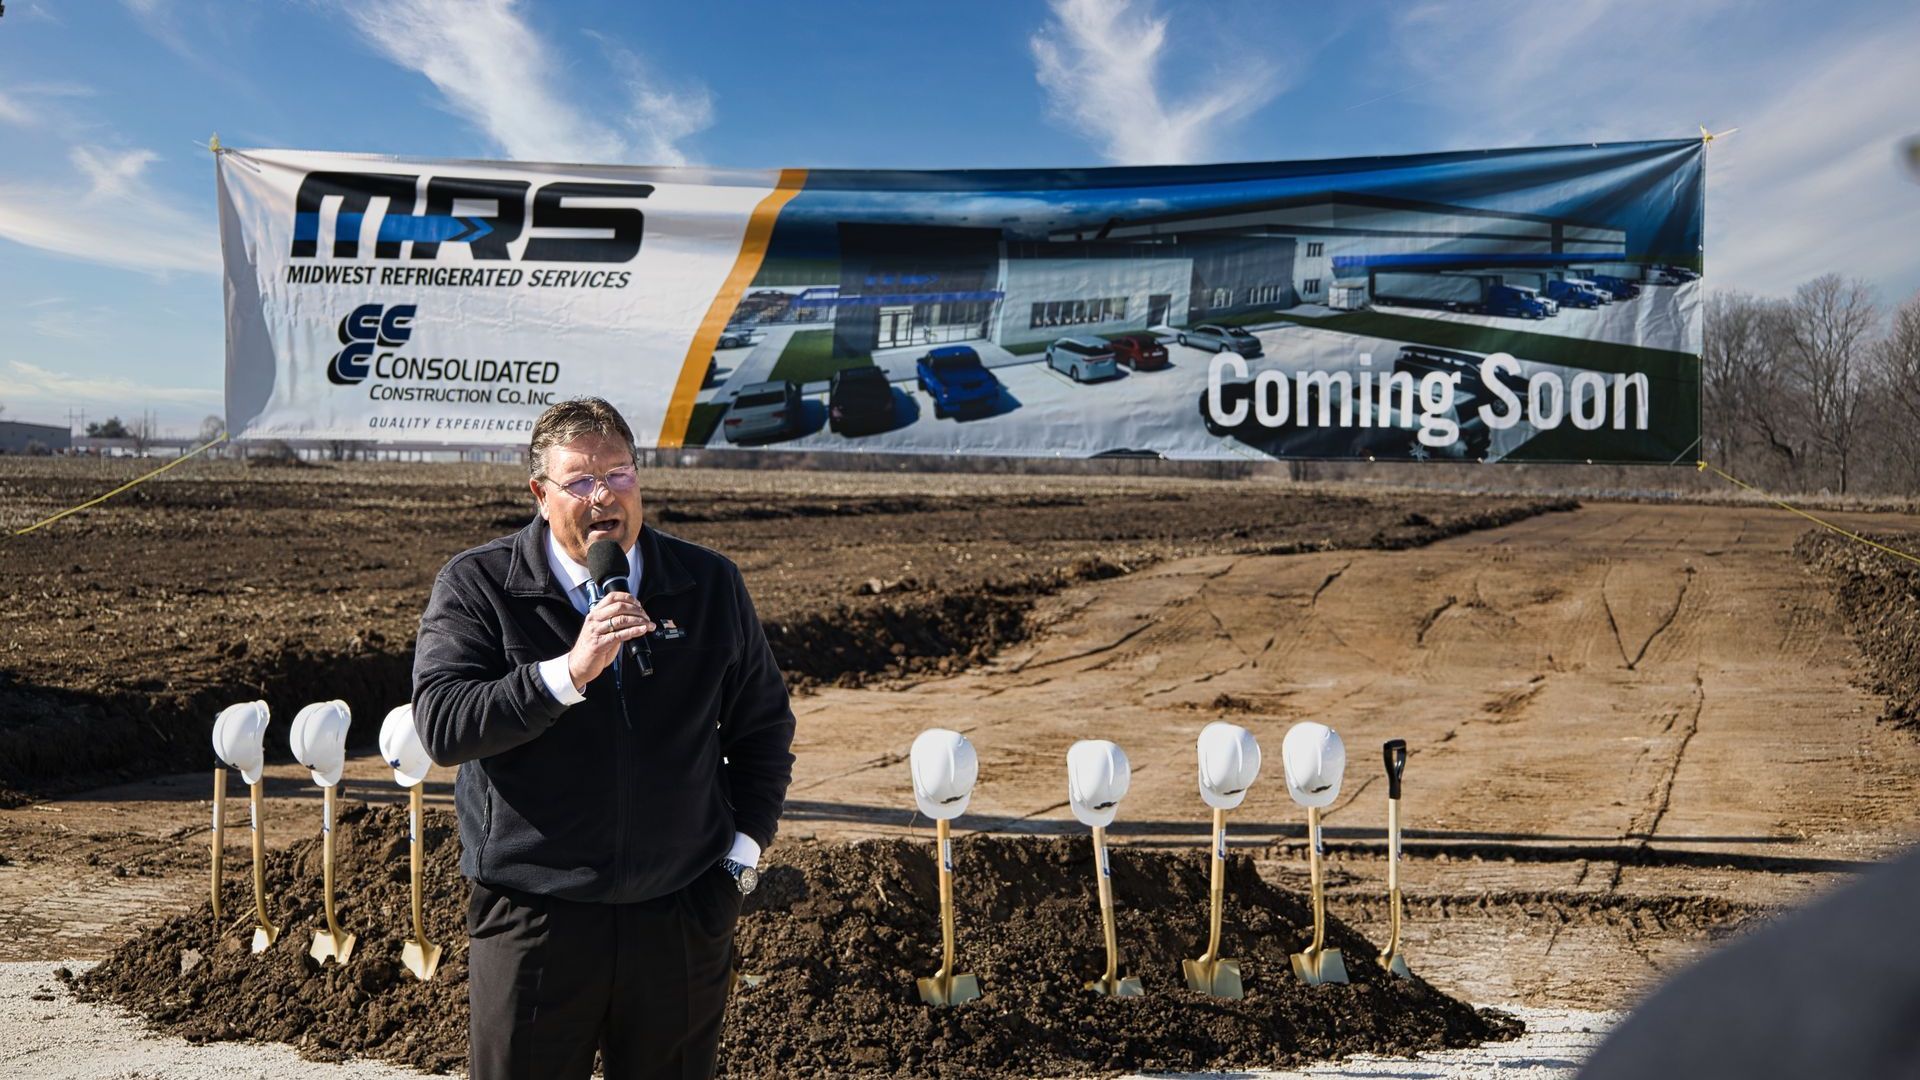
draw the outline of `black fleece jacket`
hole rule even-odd
[[[492,884],[578,901],[630,903],[678,891],[725,855],[737,830],[770,847],[791,777],[794,721],[783,682],[739,572],[731,561],[712,551],[643,526],[639,542],[644,567],[639,599],[661,630],[650,636],[655,673],[644,679],[627,663],[618,688],[612,666],[585,688],[585,700],[567,708],[548,694],[536,665],[569,650],[584,623],[548,566],[546,522],[537,519],[519,532],[455,556],[438,575],[419,631],[414,666],[414,719],[426,749],[436,763],[460,766],[455,790],[465,876]]]

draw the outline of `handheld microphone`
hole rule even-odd
[[[587,554],[587,564],[593,588],[588,591],[596,605],[602,597],[613,592],[622,592],[637,595],[637,584],[630,580],[631,567],[626,555],[613,541],[602,539],[590,545]],[[650,676],[654,672],[650,645],[645,636],[625,642],[623,654],[632,659],[642,677]]]

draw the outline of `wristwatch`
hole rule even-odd
[[[757,886],[759,879],[758,870],[730,858],[723,858],[719,863],[720,867],[727,871],[735,880],[740,893],[744,896],[752,893]]]

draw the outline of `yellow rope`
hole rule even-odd
[[[63,511],[25,528],[15,531],[12,535],[17,536],[24,535],[79,511],[96,505],[174,467],[187,460],[227,440],[227,436],[223,433],[212,440],[182,455],[170,462],[156,469],[96,498]]]
[[[1741,488],[1758,495],[1776,505],[1835,533],[1920,566],[1920,556],[1890,547],[1852,532],[1764,493],[1703,460],[1696,460],[1697,470],[1710,471]]]

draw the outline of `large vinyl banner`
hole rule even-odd
[[[1037,171],[756,171],[450,161],[283,151],[222,151],[218,170],[227,300],[229,425],[238,437],[523,445],[535,416],[551,402],[591,393],[614,401],[645,445],[1084,457],[1418,459],[1668,463],[1691,460],[1699,434],[1704,144],[1692,139],[1305,162]]]

